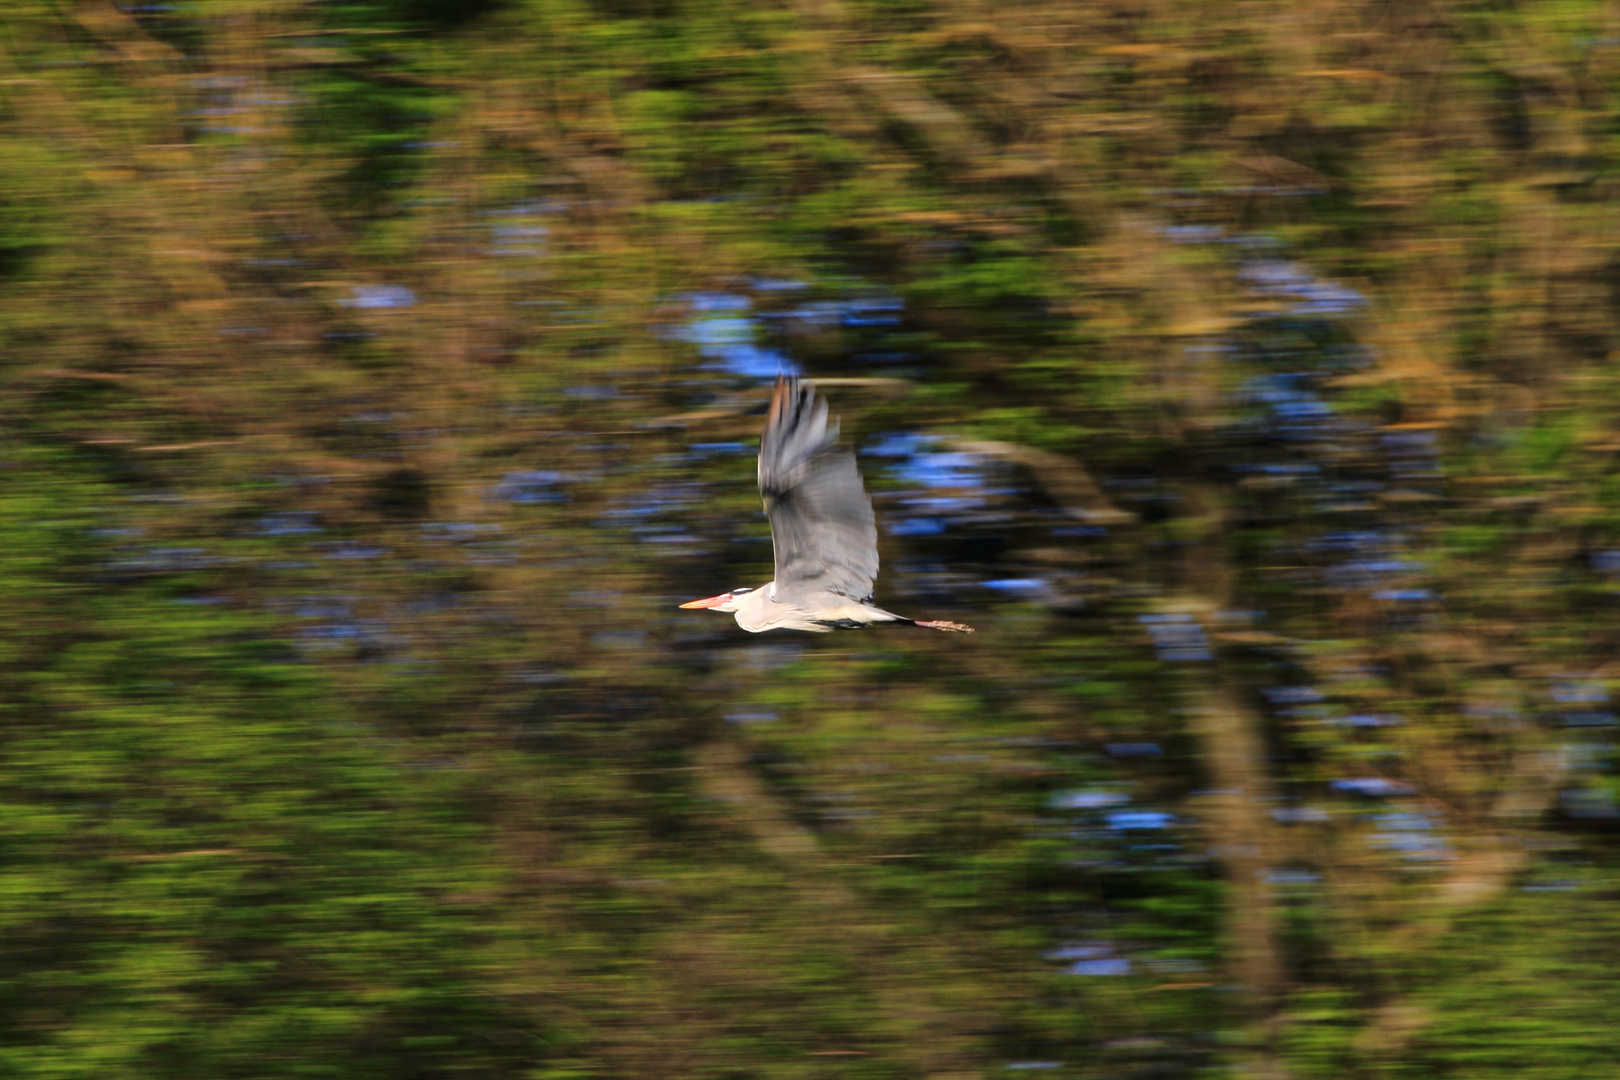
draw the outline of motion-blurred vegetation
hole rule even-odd
[[[0,807],[0,1072],[21,1077],[669,1077],[1261,1076],[1588,1077],[1611,1069],[1618,949],[1614,660],[1620,637],[1620,215],[1620,12],[1597,0],[1139,2],[452,0],[11,0],[0,19]],[[770,576],[751,460],[767,378],[788,364],[822,380],[861,458],[884,528],[880,603],[978,624],[975,638],[904,633],[754,638],[674,603]]]

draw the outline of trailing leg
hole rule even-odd
[[[943,620],[926,621],[922,620],[911,620],[911,624],[915,626],[950,632],[974,633],[974,628],[960,623]]]

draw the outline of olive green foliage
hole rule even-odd
[[[6,821],[3,921],[8,974],[0,990],[7,1019],[1,1053],[13,1075],[256,1076],[266,1071],[359,1076],[510,1074],[539,1059],[547,1035],[482,988],[489,967],[476,908],[452,894],[489,875],[490,838],[467,791],[417,778],[421,770],[331,696],[327,681],[298,664],[264,621],[197,600],[174,575],[150,575],[113,557],[105,503],[114,495],[76,455],[13,448],[6,465],[4,601],[9,620],[4,799]]]
[[[1620,347],[1616,14],[1604,3],[1198,3],[570,0],[104,3],[18,1],[0,21],[0,812],[0,1073],[23,1077],[963,1077],[1037,1065],[1049,1076],[1589,1076],[1607,1066],[1616,793],[1612,706],[1620,566],[1614,355]],[[764,384],[719,366],[693,322],[714,296],[744,313],[722,331],[786,354],[825,382],[884,522],[880,604],[975,623],[980,633],[745,637],[728,621],[674,604],[771,576],[751,464]],[[898,433],[966,454],[978,481],[923,482],[886,456]]]

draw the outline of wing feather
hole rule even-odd
[[[774,583],[777,600],[813,609],[815,594],[829,592],[858,601],[870,601],[879,565],[874,514],[852,453],[835,447],[838,425],[810,385],[794,378],[778,377],[762,438],[759,459],[759,486],[774,540],[776,574]]]

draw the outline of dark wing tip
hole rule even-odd
[[[779,374],[773,389],[767,419],[767,430],[781,423],[784,412],[787,408],[796,388],[794,384],[796,381],[783,374]]]

